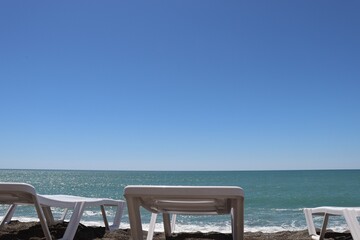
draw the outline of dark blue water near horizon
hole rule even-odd
[[[194,185],[217,186],[226,185],[243,187],[245,194],[245,230],[270,232],[286,230],[296,230],[305,229],[306,225],[302,211],[303,207],[313,207],[322,205],[341,206],[358,206],[360,202],[360,175],[360,170],[302,170],[280,171],[107,171],[85,170],[16,170],[2,169],[0,173],[0,182],[26,182],[32,184],[40,194],[67,194],[94,197],[103,197],[119,199],[123,199],[123,188],[128,185]],[[178,218],[177,231],[197,230],[202,231],[213,231],[230,232],[230,219],[226,216],[213,217],[201,216],[194,217],[184,216]],[[101,223],[101,217],[97,210],[89,210],[85,212],[84,223],[91,225]],[[34,220],[36,216],[35,212],[27,206],[18,211],[16,217],[21,220]],[[330,224],[336,230],[341,230],[346,227],[342,218],[332,220]],[[128,216],[126,210],[120,227],[129,228]],[[144,222],[149,222],[149,213],[143,212]],[[0,206],[0,217],[4,214],[5,206]],[[161,228],[160,221],[157,227]]]

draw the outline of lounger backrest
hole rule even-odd
[[[0,185],[0,203],[5,204],[33,204],[36,200],[36,192],[33,186],[30,185],[25,183],[7,183],[1,182]]]
[[[129,194],[138,197],[142,204],[141,205],[146,209],[154,213],[163,213],[165,212],[170,213],[215,214],[229,214],[231,210],[231,199],[243,198],[243,190],[240,188],[228,187],[218,187],[214,186],[204,187],[189,186],[185,187],[175,186],[167,186],[166,189],[156,186],[133,186],[125,189],[125,195]]]

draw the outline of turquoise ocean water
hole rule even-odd
[[[34,185],[39,194],[67,194],[94,197],[103,197],[119,199],[123,199],[123,188],[128,185],[222,185],[239,186],[243,188],[245,193],[245,231],[254,231],[273,232],[287,230],[302,230],[306,228],[305,220],[303,215],[302,208],[324,205],[339,206],[360,206],[360,170],[325,170],[303,171],[175,171],[105,171],[29,170],[0,170],[0,182],[26,182]],[[226,216],[178,216],[177,221],[176,231],[211,231],[230,232],[230,218]],[[102,218],[99,211],[90,209],[85,212],[83,223],[87,225],[101,225]],[[15,217],[22,221],[36,220],[35,211],[30,207],[22,207],[17,210]],[[347,228],[342,218],[334,218],[330,223],[331,228],[341,231]],[[120,228],[129,228],[127,211],[125,210]],[[144,211],[142,215],[145,230],[150,219],[150,215]],[[6,206],[0,206],[0,217],[4,214]],[[160,220],[156,230],[161,230]],[[110,215],[113,209],[108,209]]]

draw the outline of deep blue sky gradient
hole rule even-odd
[[[360,1],[279,1],[109,1],[0,1],[0,152],[1,168],[88,169],[135,170],[220,170],[360,168]]]

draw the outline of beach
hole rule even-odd
[[[27,239],[36,240],[45,239],[40,224],[37,222],[26,222],[12,221],[0,230],[0,240],[29,240]],[[76,234],[74,240],[89,240],[93,239],[118,240],[126,240],[130,239],[130,229],[120,229],[110,232],[106,232],[104,227],[91,227],[80,225]],[[244,240],[309,240],[310,238],[306,229],[301,231],[282,231],[273,233],[251,232],[245,232],[244,236]],[[187,233],[183,232],[181,233],[174,233],[171,237],[166,239],[179,240],[231,240],[232,238],[231,234],[225,233],[210,232],[206,233],[196,232]],[[60,223],[49,227],[52,235],[54,239],[61,238],[66,228],[67,223]],[[340,233],[330,232],[326,235],[326,239],[331,239],[336,240],[345,239],[349,240],[352,239],[350,233]],[[155,233],[154,240],[164,240],[165,238],[164,233]],[[144,231],[144,236],[147,234]]]
[[[183,171],[164,172],[154,171],[82,171],[56,170],[0,170],[0,181],[9,182],[27,182],[34,185],[39,194],[63,194],[104,198],[123,199],[124,187],[130,185],[201,185],[240,186],[245,190],[245,211],[244,218],[245,240],[277,239],[282,240],[310,239],[306,227],[306,223],[303,211],[303,207],[312,207],[324,205],[339,205],[356,206],[360,200],[360,193],[352,191],[360,187],[360,170],[314,171],[198,171],[193,172]],[[229,215],[211,216],[184,216],[178,215],[176,225],[176,234],[173,239],[231,239],[231,221]],[[130,239],[128,212],[126,208],[121,219],[120,229],[110,233],[105,233],[101,211],[97,208],[87,208],[81,219],[82,224],[75,239]],[[0,232],[0,239],[40,239],[43,235],[40,225],[36,224],[38,220],[36,212],[32,206],[19,206],[16,211],[13,220],[17,220],[6,226]],[[348,228],[343,218],[331,218],[329,222],[329,229],[338,232],[343,232]],[[66,226],[60,225],[51,226],[51,231],[55,238],[60,238]],[[148,229],[150,218],[149,212],[142,209],[141,213],[144,229]],[[53,213],[56,220],[63,215],[63,209],[53,208]],[[0,218],[7,210],[8,206],[0,204]],[[162,232],[162,226],[160,217],[154,232]],[[109,221],[112,221],[111,217],[115,214],[114,209],[108,208]],[[322,218],[315,218],[316,227],[321,227]],[[165,239],[161,233],[154,239]],[[335,235],[332,233],[326,237],[330,239]],[[64,220],[69,221],[70,213]],[[333,191],[333,189],[341,189],[341,191]]]
[[[284,239],[290,234],[289,239],[295,239],[294,233],[302,234],[303,239],[307,239],[306,224],[303,208],[326,205],[333,206],[356,206],[360,201],[360,193],[353,190],[360,188],[360,170],[314,171],[170,171],[90,171],[58,170],[0,170],[0,181],[7,182],[26,182],[33,185],[39,194],[62,194],[101,198],[124,199],[123,194],[125,186],[132,185],[182,185],[193,186],[197,185],[222,186],[239,186],[243,188],[245,193],[245,203],[244,226],[246,234],[256,239],[256,235],[249,233],[262,232],[263,239],[268,233],[274,239]],[[228,215],[212,216],[184,216],[178,215],[176,223],[176,232],[200,232],[205,233],[210,232],[231,233],[231,220]],[[103,226],[101,211],[97,208],[86,208],[81,219],[81,223],[87,226]],[[38,218],[35,209],[30,206],[19,206],[16,210],[13,220],[17,220],[21,222],[37,222]],[[343,218],[330,218],[328,228],[338,232],[346,231],[347,225]],[[121,221],[120,229],[130,229],[128,212],[125,208]],[[148,211],[142,209],[141,213],[144,229],[148,229],[151,215]],[[54,207],[53,212],[55,219],[61,218],[64,209]],[[162,228],[161,218],[159,218],[154,231],[161,232]],[[7,210],[8,206],[0,204],[0,218]],[[108,208],[109,222],[115,213],[113,208]],[[322,218],[315,218],[316,227],[321,227]],[[284,233],[282,238],[278,236],[274,238],[273,233],[280,233]],[[69,221],[70,213],[64,220]],[[335,189],[341,189],[341,191],[332,191]]]

